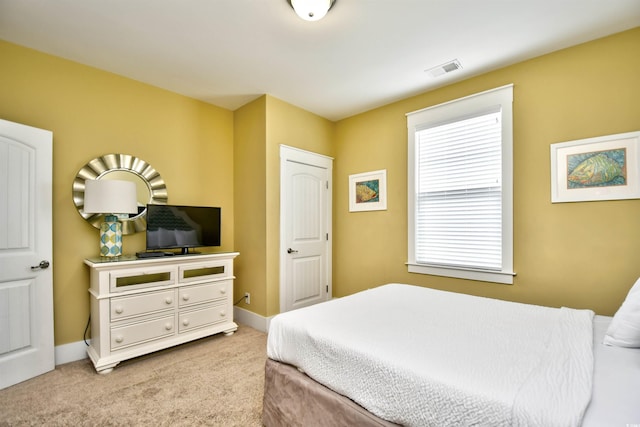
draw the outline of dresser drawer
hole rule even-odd
[[[119,327],[111,328],[111,351],[141,343],[169,336],[175,334],[175,318],[173,314],[171,316],[167,316],[160,318]]]
[[[111,309],[110,310],[111,322],[116,321],[134,316],[142,315],[173,308],[175,305],[175,289],[164,291],[148,292],[131,296],[112,298],[110,302]]]
[[[179,290],[179,307],[185,306],[227,298],[231,298],[233,289],[231,280],[212,283],[182,287]]]
[[[216,305],[216,306],[180,313],[179,316],[178,332],[181,333],[194,329],[227,320],[228,315],[226,305]]]
[[[178,279],[180,283],[186,283],[198,281],[200,282],[208,280],[231,278],[233,271],[233,265],[231,260],[217,260],[192,264],[179,267],[179,274]]]
[[[166,267],[168,266],[154,267],[149,266],[144,268],[132,269],[111,272],[109,275],[110,288],[111,292],[119,292],[127,290],[170,285],[176,283],[176,267]]]

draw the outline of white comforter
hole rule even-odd
[[[281,314],[272,319],[268,337],[267,354],[271,359],[295,365],[317,381],[346,396],[383,419],[408,426],[578,426],[591,397],[593,363],[592,340],[592,312],[588,310],[559,309],[494,300],[400,284],[390,284],[325,303]]]

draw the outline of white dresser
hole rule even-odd
[[[239,253],[203,254],[141,259],[126,256],[114,261],[98,258],[84,260],[90,268],[91,331],[91,342],[87,353],[99,373],[109,373],[121,361],[221,332],[230,335],[237,330],[237,324],[233,322],[233,260]]]

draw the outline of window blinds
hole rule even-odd
[[[416,169],[415,256],[418,263],[431,265],[493,270],[502,270],[502,203],[501,150],[502,142],[501,111],[489,111],[476,116],[416,130]]]

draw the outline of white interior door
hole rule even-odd
[[[281,232],[280,311],[283,312],[329,300],[332,291],[331,280],[331,230],[332,158],[281,145]]]
[[[52,174],[52,132],[6,121],[0,119],[0,389],[52,370],[55,366],[54,353],[52,275]]]

